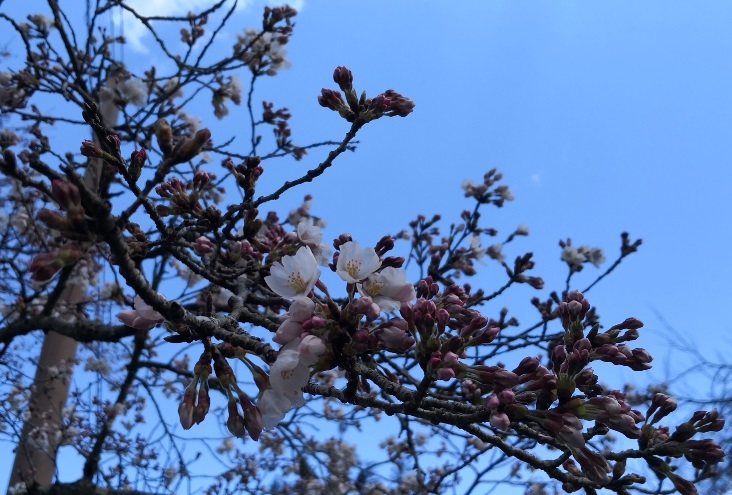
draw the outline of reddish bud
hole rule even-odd
[[[62,208],[68,211],[79,208],[81,208],[81,202],[78,188],[74,185],[62,180],[54,179],[52,182],[52,191],[55,199]]]
[[[131,178],[135,181],[140,177],[142,168],[147,158],[147,153],[144,147],[139,150],[136,150],[132,152],[130,160],[130,164],[128,168],[128,172]]]
[[[353,83],[353,78],[352,74],[350,70],[344,66],[338,66],[335,70],[333,76],[334,81],[336,82],[342,91],[347,92],[353,90],[352,81]]]
[[[45,224],[48,228],[61,231],[70,228],[70,224],[66,216],[60,212],[48,209],[49,208],[41,208],[37,213],[36,217]]]

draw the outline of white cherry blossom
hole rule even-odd
[[[283,394],[272,389],[264,390],[264,392],[257,403],[257,407],[261,413],[263,429],[273,429],[285,416],[288,411],[294,407],[300,406],[304,404],[304,399],[301,391],[299,396],[293,397]]]
[[[406,271],[391,267],[387,267],[382,270],[369,276],[363,283],[357,286],[360,293],[364,296],[370,297],[379,307],[383,311],[393,311],[399,309],[402,302],[413,300],[416,296],[414,285],[406,281]]]
[[[362,249],[358,242],[350,241],[341,245],[336,270],[341,279],[349,283],[356,283],[368,277],[378,269],[381,263],[379,258],[373,247]]]
[[[301,358],[299,349],[302,339],[298,338],[291,341],[280,349],[276,360],[272,365],[270,369],[270,386],[274,390],[289,397],[295,397],[302,393],[302,389],[307,383],[310,377],[309,361]]]
[[[270,270],[270,275],[265,277],[265,281],[272,290],[283,297],[289,297],[306,296],[311,292],[321,273],[311,249],[303,245],[294,256],[284,256],[281,262],[274,262]]]
[[[322,240],[322,229],[318,226],[314,225],[313,217],[310,217],[301,219],[297,226],[297,235],[302,243],[312,248],[315,247],[319,247]]]

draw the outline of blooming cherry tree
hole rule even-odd
[[[365,248],[344,232],[329,241],[311,195],[288,214],[280,202],[285,193],[326,174],[344,152],[355,149],[358,132],[385,117],[409,117],[416,103],[391,88],[372,96],[354,87],[354,75],[344,65],[334,68],[331,85],[312,99],[348,129],[340,140],[300,145],[290,126],[290,110],[270,101],[256,102],[258,85],[285,69],[295,9],[265,6],[259,29],[246,28],[224,52],[213,49],[236,5],[223,0],[197,15],[145,17],[123,2],[97,2],[83,30],[52,0],[48,12],[20,21],[0,12],[0,19],[26,52],[22,65],[0,71],[0,106],[7,126],[0,130],[2,297],[0,367],[3,371],[0,418],[0,436],[19,447],[10,487],[13,493],[181,493],[436,493],[459,491],[465,477],[477,488],[505,470],[507,482],[529,479],[527,492],[698,493],[696,484],[712,476],[725,454],[710,435],[725,425],[717,410],[685,413],[665,390],[633,391],[605,384],[604,362],[637,374],[651,368],[652,353],[634,345],[644,324],[634,317],[605,327],[575,277],[585,266],[603,267],[604,251],[562,240],[558,257],[568,270],[564,288],[546,293],[531,252],[515,254],[518,238],[529,234],[523,224],[501,238],[480,213],[516,199],[497,169],[462,184],[467,206],[449,226],[439,216],[418,215],[404,231]],[[120,5],[152,33],[158,55],[170,63],[126,68],[111,55],[124,40],[98,28],[96,15]],[[241,105],[251,131],[247,141],[227,140],[190,113],[203,93],[215,119],[231,118],[233,106]],[[29,374],[28,355],[48,333],[81,343],[77,354]],[[530,300],[534,322],[524,326],[498,299],[520,284],[536,293]],[[298,174],[267,191],[258,181],[274,158],[292,159]],[[352,436],[363,430],[378,432],[387,455],[372,462],[359,458]],[[53,461],[60,452],[76,454],[82,466],[75,481],[59,480]],[[589,290],[642,245],[622,233],[619,253],[609,268],[597,272]],[[501,273],[493,288],[478,288],[476,262]],[[68,124],[79,146],[71,149],[47,129]],[[180,38],[173,47],[155,30],[158,23],[173,23]],[[47,395],[61,385],[72,387],[67,398]],[[339,435],[331,435],[312,424],[335,423]],[[223,433],[218,447],[211,447],[211,425]],[[338,276],[328,287],[318,265]],[[111,108],[120,121],[101,115]],[[484,249],[480,239],[496,238]]]

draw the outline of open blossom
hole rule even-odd
[[[311,249],[319,265],[327,266],[331,257],[331,251],[327,243],[322,242],[322,230],[321,226],[316,224],[311,216],[300,220],[297,225],[296,231],[300,241]]]
[[[294,339],[280,349],[277,359],[270,369],[270,386],[276,391],[291,397],[296,397],[302,393],[302,389],[310,379],[310,367],[325,350],[325,346],[319,338],[314,336],[308,336],[303,339]]]
[[[358,284],[358,290],[362,295],[370,297],[379,307],[382,311],[391,311],[398,310],[403,302],[407,302],[417,297],[413,284],[406,281],[406,271],[392,267],[387,267],[382,270],[369,276],[362,284]]]
[[[284,417],[288,411],[294,407],[302,406],[305,403],[301,393],[295,397],[283,394],[272,389],[266,389],[257,403],[257,407],[260,411],[263,429],[273,429]]]
[[[561,260],[571,265],[581,265],[585,260],[585,256],[576,248],[572,246],[568,245],[563,248],[561,255]]]
[[[372,274],[380,267],[381,263],[373,247],[362,249],[358,242],[350,241],[345,243],[341,246],[336,268],[336,273],[345,281],[349,283],[356,283],[368,277]]]
[[[154,327],[165,320],[163,316],[146,303],[138,294],[134,298],[134,309],[121,311],[115,316],[126,325],[136,329],[148,330]]]
[[[138,107],[142,107],[147,103],[148,95],[148,89],[146,84],[141,79],[134,77],[130,77],[130,78],[122,82],[117,86],[121,97],[124,101],[128,102]]]
[[[310,217],[301,219],[297,226],[297,233],[299,240],[308,246],[313,247],[319,246],[322,241],[322,229],[314,224],[312,217]]]
[[[270,270],[270,275],[265,277],[265,281],[270,288],[276,293],[284,297],[290,297],[305,296],[311,292],[320,275],[320,269],[318,268],[316,260],[310,248],[303,246],[297,252],[294,256],[284,256],[281,262],[274,262]]]
[[[262,424],[264,428],[271,429],[279,423],[290,409],[304,404],[302,388],[307,384],[310,378],[310,368],[325,351],[325,344],[320,338],[310,335],[302,339],[298,338],[291,341],[280,349],[277,359],[270,369],[270,376],[269,380],[271,388],[266,390],[262,395],[257,405],[262,417]]]

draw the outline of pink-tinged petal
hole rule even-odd
[[[302,391],[301,391],[293,397],[288,397],[290,398],[292,407],[299,407],[304,406],[305,402]]]
[[[292,303],[288,311],[290,318],[298,322],[303,322],[311,317],[315,308],[315,302],[308,298],[299,296],[294,298]]]
[[[164,317],[156,311],[149,305],[137,294],[134,299],[134,307],[140,317],[150,320],[156,321],[157,323],[161,323],[164,321]]]
[[[373,274],[361,284],[358,285],[358,289],[361,294],[372,297],[375,303],[384,311],[394,311],[399,309],[402,302],[408,302],[416,297],[416,293],[413,285],[406,281],[406,271],[391,267],[387,267],[379,272]]]
[[[507,430],[510,425],[510,420],[506,414],[502,412],[493,412],[490,416],[489,421],[492,426],[500,430]]]
[[[304,362],[306,366],[312,366],[325,351],[326,349],[325,343],[318,337],[312,335],[308,335],[303,338],[299,346],[300,362]]]
[[[293,320],[291,316],[281,323],[272,340],[277,343],[283,345],[287,344],[293,340],[299,338],[302,332],[302,323]]]
[[[277,357],[270,370],[270,384],[272,389],[289,397],[293,397],[301,393],[301,389],[307,384],[310,375],[308,366],[300,361],[299,346],[302,341],[298,338],[293,340],[281,348]]]
[[[116,317],[124,324],[128,326],[133,327],[134,321],[138,318],[138,314],[136,310],[129,309],[127,310],[123,310],[117,313]]]

